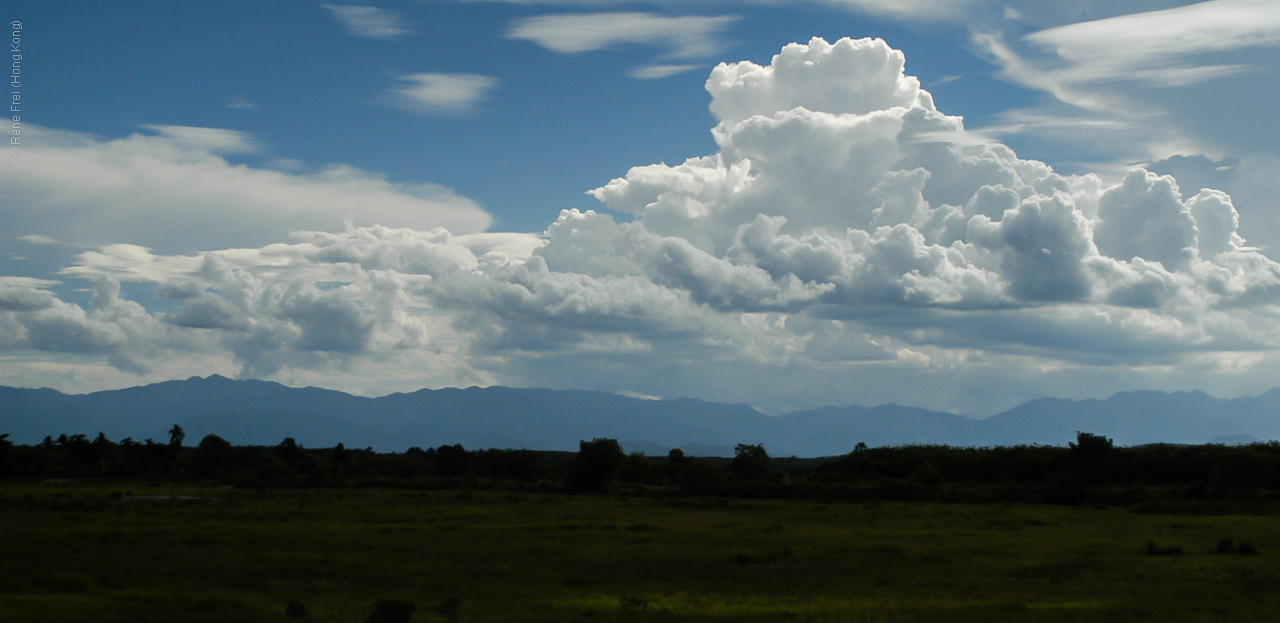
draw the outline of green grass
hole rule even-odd
[[[741,501],[595,497],[485,491],[462,497],[456,491],[314,490],[246,491],[185,486],[0,484],[0,622],[289,621],[284,608],[294,598],[307,606],[305,621],[361,622],[379,597],[409,600],[418,606],[413,621],[448,621],[440,606],[455,597],[459,621],[1093,621],[1275,621],[1280,613],[1280,525],[1273,517],[1138,514],[1127,510],[1010,505],[831,504],[797,501]],[[218,501],[124,504],[110,498],[112,491],[216,497]],[[1254,544],[1257,555],[1211,553],[1224,537]],[[1183,549],[1182,555],[1147,556],[1147,542]]]

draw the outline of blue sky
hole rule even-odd
[[[538,231],[566,207],[596,207],[584,194],[636,164],[683,159],[713,151],[705,74],[722,59],[767,61],[784,43],[816,37],[880,36],[912,50],[911,62],[926,83],[961,74],[979,60],[967,48],[965,30],[951,26],[919,30],[876,17],[818,6],[780,7],[721,4],[675,17],[722,16],[725,25],[712,29],[705,53],[673,58],[667,42],[623,42],[576,53],[560,53],[510,34],[521,21],[543,15],[580,14],[571,7],[470,2],[402,2],[378,8],[403,31],[379,36],[360,36],[322,3],[131,3],[125,8],[95,4],[71,5],[55,3],[20,4],[14,14],[27,15],[31,73],[40,98],[36,119],[45,125],[107,137],[125,136],[153,124],[231,129],[252,134],[264,149],[241,160],[265,165],[276,158],[314,167],[337,163],[361,167],[399,181],[441,183],[485,205],[503,230]],[[423,73],[492,76],[495,84],[464,112],[409,112],[378,100],[387,92],[404,85],[403,77]],[[943,85],[938,95],[977,119],[999,111],[989,98],[966,96],[977,91]],[[694,68],[662,79],[634,79],[627,74],[649,64],[689,65]],[[986,66],[968,79],[1001,92],[1001,101],[1030,95],[992,78]],[[648,4],[618,6],[668,17]]]
[[[473,384],[562,387],[746,402],[772,412],[829,404],[897,402],[982,416],[1037,395],[1102,396],[1123,389],[1203,389],[1223,395],[1258,393],[1274,384],[1280,296],[1277,125],[1272,118],[1280,9],[1256,0],[1105,2],[816,0],[805,2],[441,1],[371,3],[254,2],[8,3],[4,20],[20,22],[21,154],[0,166],[0,383],[86,391],[215,372],[366,393]]]

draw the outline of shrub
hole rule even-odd
[[[649,603],[646,599],[636,596],[621,596],[619,607],[622,612],[627,613],[641,613],[648,609]]]
[[[911,480],[923,486],[937,486],[941,484],[943,479],[941,471],[931,463],[925,462],[912,472],[910,476]]]
[[[366,623],[408,623],[416,610],[415,604],[404,600],[394,599],[378,599],[374,603]]]
[[[640,484],[658,484],[661,478],[661,474],[655,465],[649,461],[643,452],[633,452],[623,459],[618,469],[616,476],[619,481],[627,483]]]
[[[450,596],[443,601],[437,609],[438,614],[443,618],[450,620],[456,620],[459,616],[462,602],[457,596]]]
[[[1157,545],[1154,540],[1150,540],[1147,545],[1146,550],[1146,554],[1150,556],[1169,556],[1180,555],[1184,552],[1181,546],[1166,546],[1162,547]]]
[[[301,601],[294,599],[287,604],[285,610],[286,615],[292,618],[303,618],[307,613],[307,608]]]
[[[1241,555],[1255,555],[1257,551],[1256,547],[1249,541],[1242,541],[1237,545],[1232,538],[1221,538],[1212,552],[1220,554],[1228,554],[1233,553]]]
[[[1183,496],[1188,499],[1199,500],[1214,498],[1214,492],[1207,484],[1201,481],[1195,481],[1188,486]]]
[[[684,466],[679,476],[678,486],[680,494],[690,496],[711,496],[719,494],[724,486],[724,471],[713,463],[705,460],[695,460]]]
[[[242,475],[233,480],[233,486],[242,489],[261,489],[263,485],[262,481],[252,476],[246,475]]]

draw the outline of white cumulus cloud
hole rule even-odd
[[[233,363],[246,377],[326,374],[338,379],[399,378],[404,387],[480,382],[602,389],[747,402],[772,411],[834,403],[894,401],[984,414],[1040,394],[1077,395],[1161,383],[1187,383],[1207,389],[1269,387],[1280,350],[1280,265],[1246,244],[1231,196],[1213,189],[1184,194],[1174,178],[1135,168],[1114,185],[1093,174],[1063,175],[996,142],[967,140],[962,120],[939,111],[896,51],[881,40],[815,40],[786,46],[769,64],[721,63],[707,81],[718,151],[679,163],[637,166],[592,192],[604,211],[565,210],[541,235],[454,234],[452,226],[358,224],[296,232],[290,242],[181,254],[116,243],[82,254],[61,276],[95,283],[94,303],[87,309],[58,297],[46,282],[9,280],[0,291],[0,322],[9,352],[98,357],[121,369],[153,375],[154,362],[200,355]],[[119,281],[151,284],[172,309],[150,312],[120,296]],[[391,374],[407,367],[420,373],[408,380]]]

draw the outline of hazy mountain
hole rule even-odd
[[[289,436],[312,448],[337,444],[391,450],[459,443],[468,448],[494,447],[574,450],[579,440],[605,436],[621,440],[626,448],[655,454],[679,446],[692,455],[727,454],[738,443],[763,443],[774,456],[818,456],[844,454],[861,441],[873,446],[930,443],[955,445],[1064,444],[1080,430],[1105,435],[1124,445],[1158,442],[1203,443],[1213,440],[1280,439],[1280,388],[1255,397],[1219,400],[1202,392],[1125,392],[1104,400],[1037,399],[983,420],[897,405],[828,407],[771,417],[746,406],[687,399],[645,400],[601,392],[494,387],[430,390],[368,398],[318,388],[292,388],[266,381],[233,381],[217,375],[82,395],[66,395],[53,390],[0,387],[0,433],[9,432],[16,443],[36,443],[47,435],[105,432],[110,438],[165,441],[172,424],[182,425],[191,444],[212,432],[238,444],[272,445]]]
[[[1174,443],[1206,443],[1217,438],[1247,435],[1260,439],[1280,439],[1280,389],[1273,389],[1259,396],[1234,399],[1217,399],[1201,391],[1168,393],[1148,391],[1121,392],[1105,400],[1074,401],[1046,398],[1031,401],[982,421],[990,435],[990,443],[1057,443],[1074,435],[1075,431],[1087,431],[1106,435],[1122,446],[1161,442]]]

